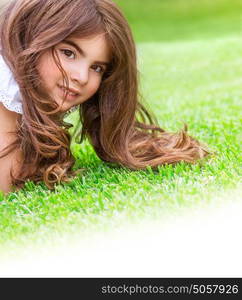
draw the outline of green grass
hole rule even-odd
[[[41,184],[37,186],[30,182],[26,183],[25,188],[17,193],[12,193],[7,196],[0,195],[0,243],[3,250],[8,245],[25,244],[30,241],[43,242],[59,237],[65,232],[106,229],[112,228],[121,224],[143,218],[163,218],[166,213],[178,214],[184,209],[228,200],[226,196],[238,195],[238,189],[241,185],[241,142],[242,64],[242,37],[239,24],[232,24],[237,30],[231,30],[230,20],[239,16],[236,5],[228,10],[228,16],[224,9],[226,1],[220,1],[223,5],[213,12],[215,21],[218,15],[223,15],[223,26],[216,37],[216,27],[212,27],[209,34],[201,34],[190,23],[194,16],[192,7],[187,23],[183,17],[183,39],[175,35],[169,40],[164,32],[155,40],[151,41],[148,32],[140,28],[140,20],[131,19],[138,1],[126,1],[124,9],[130,15],[132,26],[138,39],[137,47],[141,79],[141,89],[144,95],[146,104],[157,116],[160,126],[171,131],[178,131],[182,126],[182,122],[189,124],[189,133],[209,146],[215,154],[195,165],[181,163],[175,166],[163,166],[156,172],[149,169],[142,171],[132,171],[122,168],[114,168],[99,160],[89,144],[73,145],[73,151],[77,159],[76,168],[85,168],[84,174],[79,176],[69,184],[58,186],[53,193]],[[156,19],[156,25],[165,28],[174,21],[174,26],[178,24],[174,3],[187,4],[189,0],[151,1],[147,3],[166,4],[167,18]],[[208,2],[204,0],[205,8],[201,12],[200,23],[205,22],[208,29],[211,20],[206,6]],[[143,15],[150,6],[142,5],[137,8]],[[73,120],[75,115],[68,117]],[[161,15],[166,16],[165,10]]]

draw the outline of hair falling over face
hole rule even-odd
[[[209,152],[198,141],[188,135],[186,126],[180,133],[169,133],[159,127],[155,119],[143,106],[139,95],[137,61],[135,44],[129,25],[117,5],[110,0],[16,0],[12,0],[3,10],[0,16],[0,31],[1,53],[11,70],[19,86],[23,102],[23,116],[19,118],[16,141],[9,147],[8,152],[16,148],[21,149],[23,160],[20,174],[12,178],[13,186],[22,187],[27,178],[37,183],[43,181],[51,189],[57,183],[69,181],[75,174],[72,170],[74,160],[70,149],[71,137],[68,131],[68,126],[63,120],[63,115],[59,111],[58,107],[41,86],[36,68],[39,57],[48,49],[52,49],[53,57],[68,87],[69,83],[65,71],[54,55],[54,47],[68,37],[78,37],[83,38],[104,32],[112,53],[112,59],[109,67],[103,76],[101,84],[97,93],[87,101],[80,105],[81,139],[88,138],[98,155],[103,161],[110,162],[136,170],[146,168],[147,166],[156,167],[163,164],[172,164],[182,161],[192,163],[206,156]]]

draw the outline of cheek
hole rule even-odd
[[[52,58],[49,54],[43,54],[38,63],[37,68],[40,78],[46,87],[47,87],[51,86],[53,82],[54,82],[58,75],[59,71],[57,67]]]
[[[90,95],[94,95],[97,91],[99,88],[101,83],[101,79],[100,78],[96,79],[95,77],[95,79],[91,81],[89,87],[89,91],[88,91]]]

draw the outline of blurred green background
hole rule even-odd
[[[114,0],[123,10],[133,29],[135,38],[137,42],[154,41],[167,41],[187,39],[195,39],[221,37],[225,35],[238,34],[242,32],[242,0]]]

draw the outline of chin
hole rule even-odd
[[[71,106],[66,103],[65,103],[61,106],[61,105],[61,103],[58,103],[59,107],[60,106],[62,107],[60,109],[59,111],[63,113],[69,110],[72,106]]]

